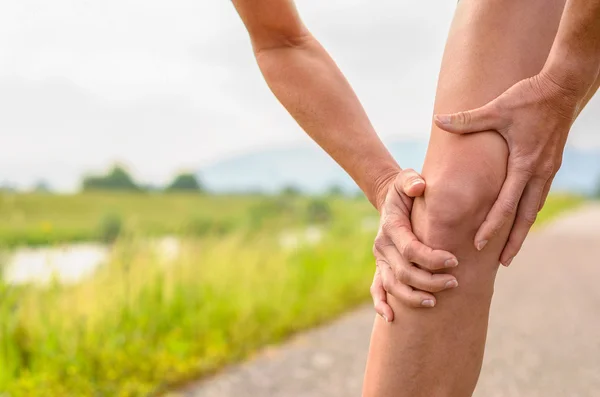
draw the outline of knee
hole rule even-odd
[[[424,243],[429,245],[433,248],[448,250],[454,250],[465,245],[465,241],[472,242],[478,229],[497,198],[502,182],[481,173],[471,173],[466,179],[462,176],[445,176],[441,174],[431,180],[427,179],[427,188],[424,196],[415,202],[415,207],[413,211],[413,225],[415,232]]]

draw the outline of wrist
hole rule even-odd
[[[559,57],[551,53],[540,74],[544,78],[548,79],[554,84],[561,89],[562,93],[579,101],[584,98],[598,77],[600,63],[597,57],[592,57],[576,56],[573,54],[562,54],[565,56]]]
[[[381,213],[381,209],[385,201],[388,192],[391,185],[395,180],[397,176],[401,171],[401,168],[397,168],[391,169],[381,173],[376,179],[374,187],[374,193],[372,203],[377,210],[377,211]]]

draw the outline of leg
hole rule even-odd
[[[496,198],[505,177],[508,152],[504,140],[494,131],[458,137],[433,127],[423,173],[427,186],[424,198],[417,200],[413,209],[413,225],[416,235],[425,243],[434,248],[445,249],[457,255],[460,264],[453,272],[458,279],[459,288],[439,293],[438,305],[432,309],[416,309],[407,307],[388,297],[397,318],[391,325],[377,318],[373,330],[365,379],[364,396],[373,397],[424,396],[471,396],[477,381],[483,356],[489,310],[500,253],[508,236],[510,225],[480,253],[473,247],[474,235]],[[448,39],[440,75],[434,112],[445,113],[481,106],[518,81],[540,72],[550,49],[564,5],[564,0],[463,0],[459,3]]]

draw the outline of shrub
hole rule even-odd
[[[200,183],[194,174],[190,173],[184,173],[175,177],[173,181],[170,183],[166,189],[166,191],[171,192],[199,192],[203,190]]]
[[[308,203],[307,208],[307,221],[310,223],[324,223],[328,222],[332,220],[333,216],[331,209],[327,201],[320,199],[313,199]]]
[[[118,237],[119,237],[123,230],[123,222],[121,216],[113,213],[110,213],[103,216],[100,223],[99,228],[99,239],[103,242],[109,244],[115,242]]]
[[[140,190],[140,189],[128,172],[122,167],[117,165],[113,167],[109,173],[103,176],[87,176],[83,179],[82,186],[82,191],[107,190],[134,191]]]
[[[293,216],[295,212],[294,204],[290,197],[268,197],[251,207],[250,207],[248,211],[250,224],[252,228],[258,228],[262,226],[267,222]]]
[[[196,217],[187,222],[184,227],[184,233],[195,236],[203,236],[211,234],[216,235],[225,235],[235,229],[235,224],[231,221],[222,219],[218,220],[201,217]]]

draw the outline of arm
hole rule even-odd
[[[510,151],[507,177],[496,202],[476,234],[474,244],[478,250],[483,249],[516,214],[516,219],[508,241],[500,259],[504,265],[508,266],[521,247],[537,216],[537,212],[543,207],[554,177],[560,168],[563,153],[569,131],[577,116],[598,88],[600,65],[600,0],[568,0],[564,9],[557,34],[544,66],[539,73],[516,84],[492,101],[480,108],[463,112],[436,116],[435,123],[441,128],[449,132],[461,134],[490,130],[496,130],[506,141]]]
[[[419,242],[412,232],[409,218],[412,200],[408,197],[422,194],[425,182],[413,171],[400,172],[400,168],[378,137],[358,99],[347,81],[327,52],[310,33],[300,19],[292,0],[232,0],[248,31],[260,70],[273,93],[298,123],[355,181],[375,207],[382,213],[383,227],[375,251],[378,268],[384,267],[376,275],[372,290],[378,311],[390,321],[394,316],[388,305],[380,305],[385,298],[382,285],[387,285],[387,290],[413,305],[428,306],[436,300],[432,294],[395,284],[393,280],[394,273],[401,275],[405,283],[419,289],[433,292],[443,289],[447,282],[455,279],[450,275],[433,275],[411,265],[411,261],[430,269],[442,268],[459,263],[453,255],[443,251],[429,249]]]
[[[277,98],[309,136],[319,144],[355,181],[375,207],[379,210],[385,196],[384,187],[401,169],[378,137],[355,93],[330,56],[302,23],[291,0],[256,0],[252,1],[234,0],[233,2],[249,32],[257,62],[267,83]]]
[[[581,100],[586,97],[597,79],[600,71],[600,0],[568,0],[566,6],[558,32],[544,69],[558,85],[574,92]]]

